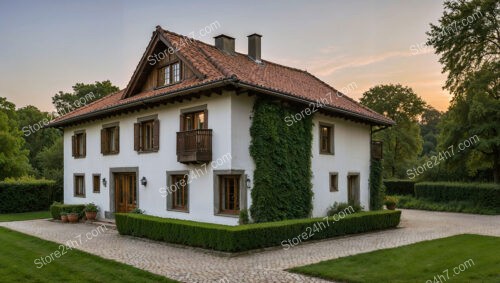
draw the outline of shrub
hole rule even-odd
[[[55,200],[59,200],[58,191],[54,181],[46,180],[23,179],[21,180],[8,180],[0,182],[0,213],[15,213],[47,210],[52,202]]]
[[[134,208],[130,213],[137,214],[144,214],[144,210],[142,210],[138,208]]]
[[[470,201],[460,201],[438,202],[433,201],[425,199],[418,199],[414,197],[410,196],[395,196],[398,200],[398,207],[402,208],[435,211],[460,212],[465,213],[484,214],[491,215],[500,214],[496,210],[479,206]]]
[[[249,214],[247,209],[243,209],[240,211],[239,218],[239,224],[241,225],[250,223],[249,222]]]
[[[363,210],[363,208],[361,205],[352,203],[353,204],[345,203],[338,203],[336,202],[328,208],[327,216],[332,216],[339,213],[343,211],[345,212],[347,211],[351,213],[355,213]]]
[[[348,215],[335,222],[332,218],[322,218],[287,220],[283,221],[251,224],[236,226],[230,226],[164,218],[146,215],[116,213],[115,217],[117,228],[121,235],[129,235],[148,238],[154,240],[228,252],[238,252],[273,246],[284,245],[290,240],[311,230],[315,224],[323,228],[318,231],[314,229],[315,233],[305,240],[315,240],[350,234],[365,232],[396,227],[400,221],[400,211],[372,211]]]
[[[60,216],[61,212],[71,213],[74,212],[79,213],[80,217],[82,217],[84,212],[83,212],[85,208],[85,205],[81,204],[63,204],[58,202],[54,202],[50,207],[50,212],[52,216],[53,219],[60,219]]]
[[[398,199],[396,197],[390,196],[386,196],[384,200],[384,203],[388,209],[394,209],[394,208],[397,204],[398,203]]]
[[[410,195],[415,196],[415,181],[409,180],[384,180],[385,190],[385,194],[388,195]]]
[[[471,183],[436,182],[424,182],[422,183],[418,183],[415,187],[416,197],[426,199],[437,202],[464,201],[469,201],[475,206],[479,206],[486,209],[490,209],[500,213],[500,185],[493,184]]]
[[[90,203],[86,205],[84,209],[85,212],[99,212],[99,208],[93,203]]]
[[[383,167],[382,160],[371,159],[370,170],[370,178],[369,182],[370,190],[370,210],[378,210],[382,209],[383,199],[385,191],[385,188],[383,184],[382,179]]]

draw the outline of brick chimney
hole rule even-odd
[[[258,63],[261,63],[261,39],[262,35],[255,33],[248,36],[248,55],[250,58]]]
[[[235,39],[229,36],[222,34],[215,37],[215,46],[220,50],[225,52],[229,54],[234,54],[235,52]]]

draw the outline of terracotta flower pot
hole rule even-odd
[[[67,223],[68,221],[68,215],[61,215],[61,219],[62,223]]]
[[[97,213],[98,212],[85,212],[85,215],[87,219],[88,220],[92,221],[96,219]]]
[[[387,209],[390,210],[395,210],[396,206],[396,204],[389,204],[391,205],[386,205]]]
[[[79,217],[78,213],[71,213],[67,215],[68,219],[69,222],[72,223],[77,223],[79,219]]]

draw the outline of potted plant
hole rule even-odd
[[[71,212],[67,214],[68,220],[71,223],[77,223],[79,220],[79,213],[77,209],[76,208],[71,211]]]
[[[384,200],[384,204],[385,204],[387,209],[391,210],[395,210],[397,203],[397,198],[390,196],[386,196]]]
[[[62,223],[67,223],[68,221],[68,217],[67,212],[63,211],[60,214],[60,216]]]
[[[99,210],[99,209],[94,203],[90,203],[88,204],[87,204],[84,210],[85,214],[85,215],[87,219],[88,220],[92,221],[96,219],[97,213]]]

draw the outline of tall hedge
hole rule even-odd
[[[299,113],[301,109],[285,105],[267,98],[258,97],[254,105],[252,124],[250,129],[251,137],[250,153],[255,163],[254,184],[251,191],[252,203],[250,210],[252,219],[256,222],[266,222],[309,217],[312,209],[312,182],[311,161],[312,127],[312,115],[304,115],[293,124],[287,125],[286,118]]]
[[[470,183],[437,182],[436,182],[422,182],[415,185],[416,198],[422,198],[438,202],[461,201],[470,201],[474,204],[482,207],[491,209],[500,212],[500,185],[494,184]]]
[[[385,210],[357,213],[348,215],[344,218],[314,218],[289,220],[274,222],[232,226],[204,223],[175,219],[171,219],[139,214],[115,214],[116,225],[119,233],[123,235],[130,235],[160,241],[228,252],[236,252],[281,245],[285,248],[290,248],[290,241],[294,245],[299,236],[304,241],[324,239],[342,235],[366,232],[397,227],[400,221],[401,211],[391,211]]]
[[[6,181],[0,182],[0,213],[18,213],[23,212],[47,210],[54,201],[58,201],[62,199],[62,190],[56,186],[55,181],[43,180],[25,180],[21,181]]]
[[[370,172],[370,181],[369,179],[370,187],[370,210],[379,210],[383,208],[384,188],[382,178],[383,169],[382,160],[371,159]]]
[[[411,180],[384,180],[383,182],[385,186],[386,194],[389,195],[410,195],[415,196],[415,181]]]

